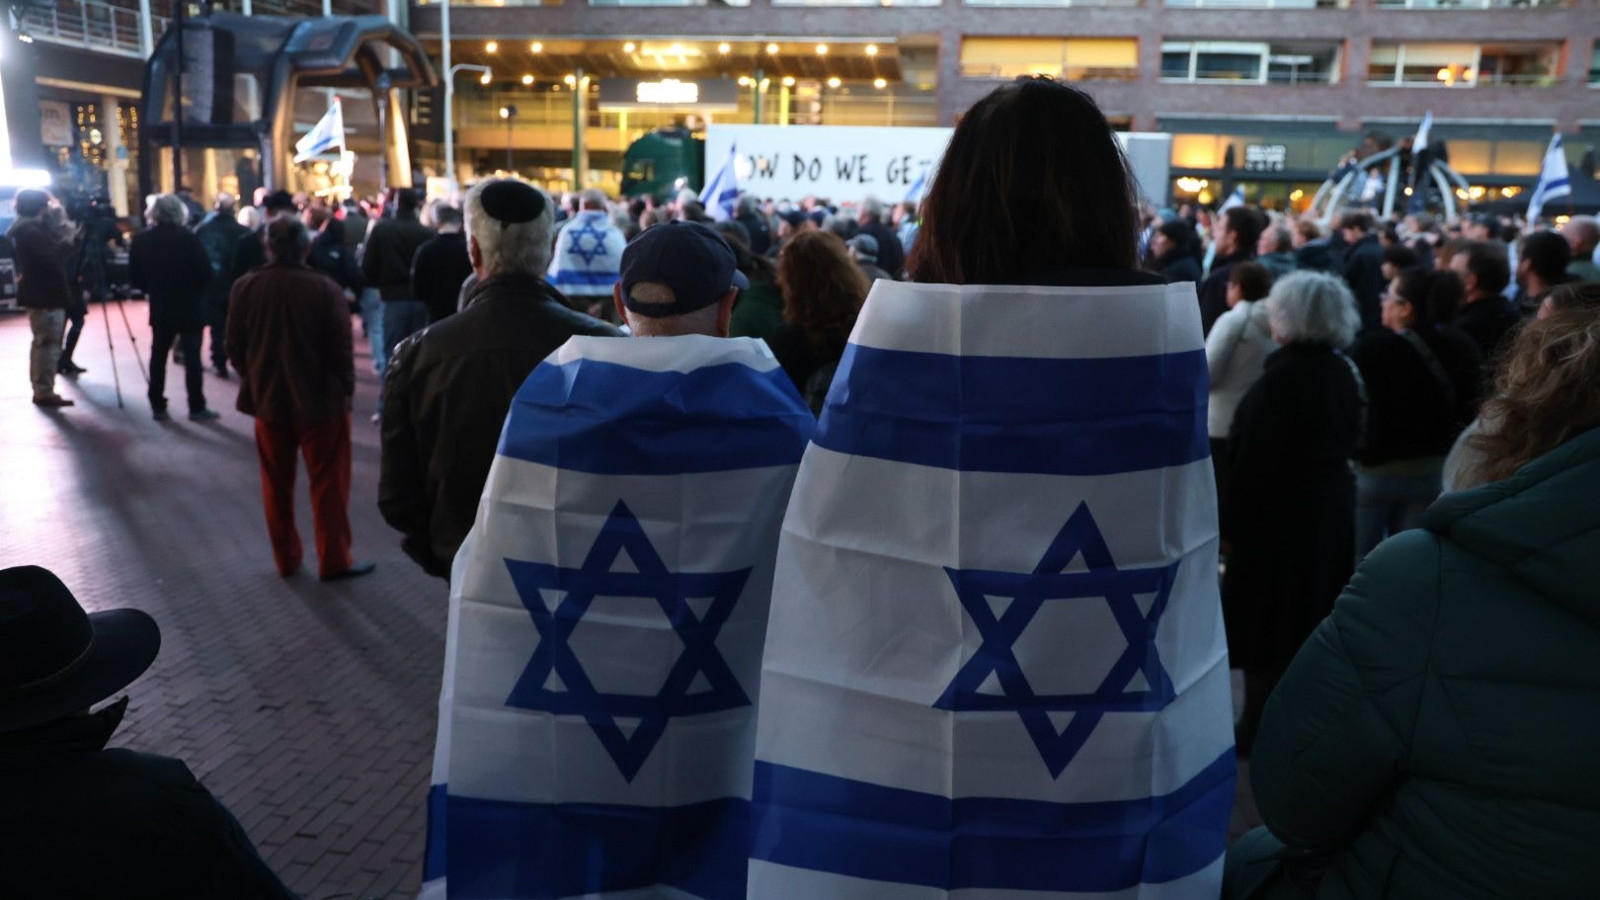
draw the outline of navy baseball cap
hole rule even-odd
[[[652,318],[678,316],[701,309],[717,301],[731,288],[747,289],[749,281],[736,267],[736,257],[730,245],[712,229],[701,223],[674,221],[647,229],[626,246],[621,259],[620,272],[624,306],[631,311]],[[663,284],[672,290],[675,299],[670,303],[636,302],[632,295],[633,286],[643,283]]]

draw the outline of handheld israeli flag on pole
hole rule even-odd
[[[925,167],[907,191],[904,202],[913,203],[919,203],[921,200],[929,179],[929,169]]]
[[[712,180],[705,186],[699,197],[699,201],[714,221],[724,221],[734,217],[739,194],[739,188],[736,167],[737,147],[736,143],[730,146],[728,156]]]
[[[1244,206],[1246,202],[1244,190],[1242,186],[1236,186],[1234,190],[1218,209],[1218,214],[1233,208]]]
[[[1413,156],[1420,153],[1428,147],[1433,118],[1432,110],[1428,110],[1425,114],[1412,143],[1412,152]]]
[[[1560,134],[1554,134],[1545,155],[1539,180],[1530,198],[1526,220],[1531,224],[1537,221],[1546,202],[1559,196],[1569,196],[1572,192],[1567,162],[1564,152]]]
[[[878,282],[860,315],[799,474],[783,528],[762,678],[748,897],[764,900],[966,900],[1196,898],[1218,896],[1235,781],[1229,666],[1218,592],[1216,498],[1206,432],[1208,378],[1193,284],[1074,288],[919,285]]]
[[[764,342],[689,336],[645,339],[574,337],[531,373],[513,401],[473,527],[454,562],[423,898],[687,898],[743,900],[748,852],[748,808],[760,666],[780,522],[814,420]]]
[[[296,154],[293,160],[298,163],[320,156],[335,147],[344,149],[346,145],[341,103],[338,96],[334,96],[328,109],[324,115],[308,133],[296,142]]]

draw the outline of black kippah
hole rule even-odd
[[[495,182],[485,187],[481,195],[481,204],[485,213],[503,224],[520,224],[536,220],[544,211],[546,202],[542,193],[526,183],[508,179]]]

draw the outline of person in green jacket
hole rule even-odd
[[[1472,439],[1481,453],[1460,491],[1442,496],[1427,513],[1424,528],[1393,536],[1366,558],[1326,619],[1299,652],[1268,702],[1254,748],[1250,777],[1265,827],[1244,836],[1229,852],[1224,892],[1227,898],[1315,898],[1319,900],[1533,898],[1551,900],[1600,897],[1600,524],[1600,314],[1578,308],[1527,324],[1517,338],[1484,413],[1499,424]]]
[[[782,296],[777,284],[776,268],[771,260],[751,252],[747,228],[737,222],[727,221],[718,224],[716,228],[734,250],[737,268],[749,280],[749,287],[741,291],[733,314],[730,336],[759,338],[769,342],[784,326]]]

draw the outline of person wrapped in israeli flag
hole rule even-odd
[[[782,530],[763,673],[752,812],[754,830],[747,896],[764,900],[1033,900],[1037,898],[1215,898],[1218,894],[1236,779],[1228,660],[1218,594],[1217,505],[1206,432],[1207,374],[1194,285],[1164,283],[1133,268],[1138,225],[1125,162],[1102,115],[1085,94],[1044,78],[1001,87],[962,118],[930,191],[909,285],[879,281],[862,310],[801,467]]]
[[[454,562],[423,896],[461,898],[692,898],[734,900],[745,897],[749,801],[760,666],[780,521],[814,420],[764,342],[726,337],[739,281],[729,246],[705,225],[680,223],[651,229],[627,248],[615,298],[637,338],[572,338],[532,372],[513,401],[473,528]]]

